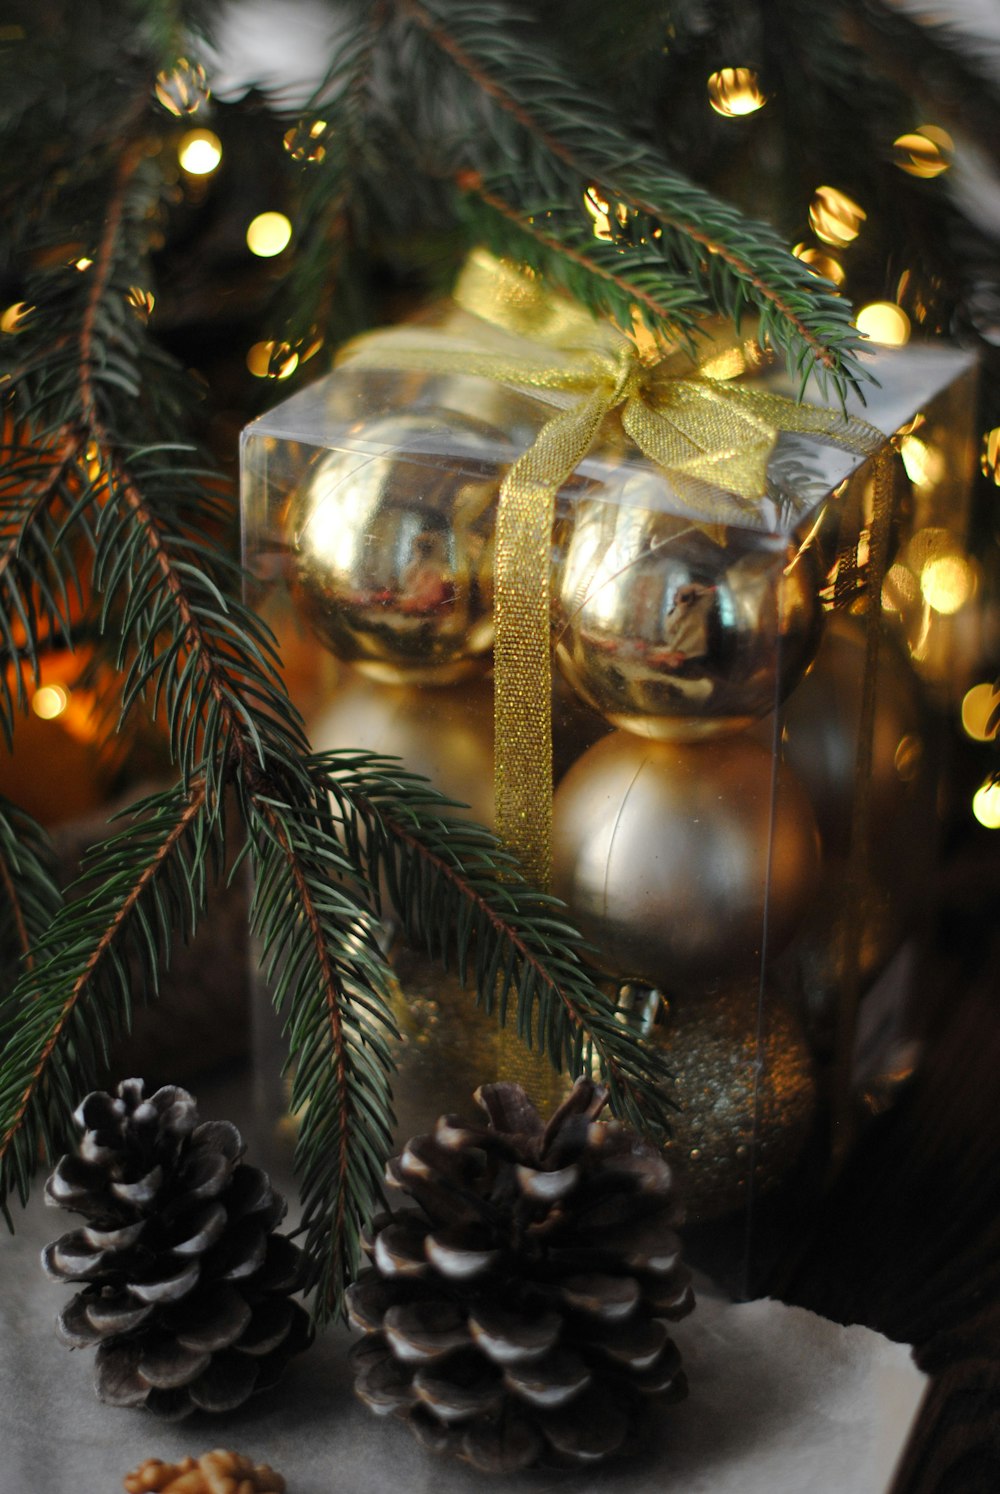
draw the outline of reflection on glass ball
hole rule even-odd
[[[289,509],[287,525],[297,597],[315,632],[336,656],[380,680],[446,683],[467,675],[492,648],[493,541],[501,436],[485,423],[450,412],[419,411],[394,414],[369,422],[357,436],[367,449],[325,451],[314,464]],[[446,425],[449,459],[421,454],[421,448],[440,441]]]
[[[601,967],[621,979],[635,979],[667,991],[695,988],[716,977],[751,973],[766,952],[773,955],[792,937],[815,892],[819,869],[819,838],[810,802],[790,771],[781,765],[775,774],[771,754],[754,741],[739,737],[696,744],[658,743],[614,732],[583,754],[558,787],[554,805],[554,885],[584,936],[594,944]]]
[[[688,520],[643,507],[583,499],[561,534],[555,586],[554,625],[558,666],[582,697],[615,725],[646,737],[684,740],[736,729],[772,710],[801,677],[818,641],[820,619],[814,554],[780,540],[730,529],[722,545]]]

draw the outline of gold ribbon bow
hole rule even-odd
[[[341,361],[375,369],[475,375],[536,394],[559,407],[503,479],[498,502],[495,571],[495,783],[497,832],[538,887],[548,887],[551,872],[552,756],[549,568],[556,495],[587,454],[612,411],[641,453],[664,470],[686,507],[700,523],[761,527],[768,461],[780,431],[804,432],[868,456],[886,445],[882,433],[860,420],[713,377],[711,362],[687,378],[676,375],[676,358],[644,359],[633,340],[527,275],[479,250],[470,258],[456,286],[455,301],[487,323],[475,340],[450,328],[410,326],[372,333],[347,347]],[[530,337],[530,349],[510,339]]]

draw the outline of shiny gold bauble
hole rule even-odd
[[[468,817],[491,826],[494,816],[493,771],[493,691],[487,682],[476,680],[432,690],[423,687],[382,685],[356,674],[347,678],[328,706],[308,723],[314,750],[361,749],[399,759],[406,770],[429,779],[433,786],[451,799],[469,806]]]
[[[392,993],[392,1015],[400,1036],[388,1040],[396,1070],[392,1085],[397,1142],[431,1130],[439,1115],[452,1112],[472,1119],[477,1112],[472,1097],[479,1085],[494,1081],[499,1075],[500,1039],[496,1015],[488,1016],[476,1003],[475,989],[465,989],[454,972],[445,972],[439,962],[399,941],[389,955],[397,982]]]
[[[801,1155],[815,1118],[817,1097],[810,1055],[798,1022],[785,1006],[765,991],[758,1034],[758,982],[752,981],[669,1003],[646,1039],[664,1051],[672,1076],[667,1090],[680,1109],[671,1117],[672,1136],[666,1150],[681,1174],[686,1216],[692,1224],[717,1218],[743,1207],[747,1200],[752,1169],[754,1192],[770,1189],[785,1177]]]
[[[782,756],[806,789],[813,804],[826,850],[845,855],[849,845],[865,667],[865,627],[858,619],[834,614],[828,620],[813,667],[787,701],[782,714]],[[887,632],[881,641],[876,682],[874,727],[869,788],[870,834],[874,846],[895,830],[912,807],[921,811],[926,799],[928,776],[925,747],[925,726],[914,674]]]
[[[800,678],[812,656],[819,634],[818,578],[813,554],[780,537],[729,529],[720,543],[688,519],[637,505],[628,489],[619,504],[584,498],[564,521],[557,537],[554,625],[557,664],[584,699],[616,726],[655,739],[688,740],[734,730],[771,711]]]
[[[640,980],[669,992],[699,986],[715,977],[752,972],[764,955],[772,956],[792,937],[813,896],[819,873],[819,838],[809,801],[788,768],[774,766],[770,754],[755,741],[739,737],[695,744],[652,742],[616,731],[587,751],[571,769],[555,793],[554,888],[569,905],[571,916],[597,950],[601,967],[620,978]]]
[[[495,503],[502,465],[510,456],[504,436],[485,422],[452,412],[423,410],[384,415],[351,432],[361,449],[325,451],[317,458],[289,506],[285,525],[293,559],[293,583],[299,603],[315,632],[336,656],[382,681],[446,683],[467,675],[491,651]]]

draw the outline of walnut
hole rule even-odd
[[[286,1486],[284,1478],[266,1465],[254,1466],[249,1459],[235,1452],[218,1449],[206,1453],[198,1458],[186,1457],[176,1464],[170,1464],[158,1459],[148,1459],[137,1469],[124,1477],[124,1487],[128,1494],[285,1494]]]

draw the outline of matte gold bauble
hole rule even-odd
[[[472,1119],[477,1110],[471,1098],[478,1087],[499,1077],[500,1041],[496,1015],[488,1016],[476,1003],[475,989],[465,989],[454,972],[444,972],[440,963],[398,941],[390,956],[397,983],[392,994],[392,1015],[400,1036],[388,1040],[397,1069],[393,1081],[393,1106],[396,1120],[395,1135],[399,1141],[427,1131],[442,1113],[456,1113]]]
[[[568,904],[575,923],[596,947],[600,964],[614,976],[642,981],[668,991],[696,987],[715,977],[752,972],[765,951],[770,957],[792,937],[815,892],[819,868],[819,838],[809,801],[788,769],[779,765],[773,785],[772,758],[757,742],[740,737],[696,744],[652,742],[616,731],[579,758],[556,791],[554,813],[554,889]]]
[[[839,855],[848,853],[865,667],[865,631],[863,623],[844,615],[830,616],[814,664],[783,709],[782,755],[811,797],[826,850]],[[915,805],[922,815],[928,784],[924,723],[915,676],[888,633],[881,641],[875,691],[875,710],[869,794],[871,840],[876,845]]]
[[[770,1189],[785,1177],[801,1155],[815,1118],[817,1095],[810,1056],[800,1026],[788,1009],[767,992],[763,1000],[758,1041],[758,982],[753,981],[669,1003],[647,1038],[664,1050],[673,1076],[668,1091],[680,1108],[671,1118],[672,1136],[666,1150],[682,1174],[686,1217],[695,1224],[734,1212],[746,1203],[752,1169],[755,1192]]]
[[[812,656],[819,634],[818,583],[813,554],[782,538],[728,529],[720,543],[687,519],[636,505],[625,491],[621,504],[583,499],[565,521],[558,537],[554,622],[557,664],[584,699],[617,726],[654,739],[687,740],[732,731],[771,711],[800,678]]]
[[[493,773],[493,693],[487,682],[474,681],[433,690],[408,686],[380,685],[354,674],[338,692],[324,711],[309,723],[311,741],[316,751],[357,748],[400,759],[404,768],[429,779],[433,786],[451,799],[469,805],[468,817],[491,826],[494,816]]]
[[[493,535],[500,466],[509,456],[503,435],[484,422],[452,412],[421,410],[382,416],[351,432],[362,449],[326,451],[316,460],[291,504],[286,519],[297,599],[314,630],[335,655],[382,681],[446,683],[467,675],[492,648]]]

